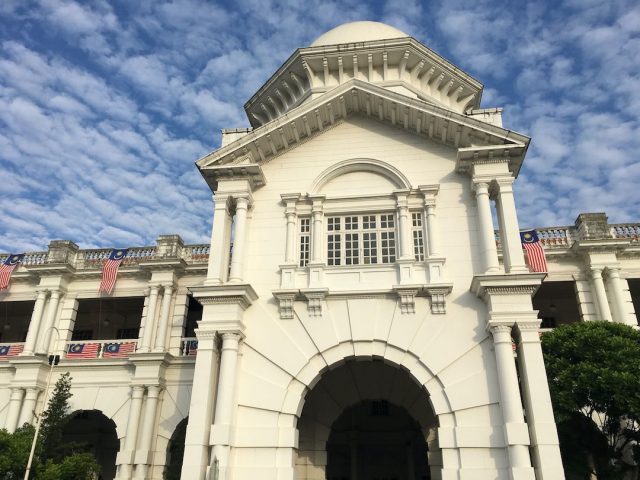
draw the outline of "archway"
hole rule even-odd
[[[167,453],[165,467],[163,477],[166,480],[180,480],[180,476],[183,462],[184,452],[184,447],[186,435],[186,431],[188,422],[188,416],[178,424],[172,435],[167,447]]]
[[[115,423],[98,410],[80,410],[73,413],[63,432],[63,441],[71,443],[75,443],[86,446],[87,451],[94,455],[101,469],[99,479],[104,480],[114,480],[116,473],[116,457],[119,450],[120,444],[116,431]]]
[[[295,468],[297,480],[407,480],[423,480],[433,478],[430,469],[440,470],[441,465],[429,465],[429,452],[438,449],[436,435],[438,422],[429,401],[428,394],[413,378],[408,372],[379,360],[359,361],[351,360],[324,373],[308,394],[298,422],[299,441]]]

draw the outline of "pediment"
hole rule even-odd
[[[510,171],[517,175],[530,140],[525,136],[428,102],[406,96],[367,82],[352,80],[328,92],[295,108],[274,120],[249,132],[243,136],[198,160],[196,164],[213,190],[220,171],[229,176],[236,169],[247,171],[268,161],[323,133],[332,126],[351,116],[363,116],[410,132],[426,139],[446,145],[458,151],[458,170],[464,170],[471,160],[481,158],[508,158]]]

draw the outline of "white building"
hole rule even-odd
[[[223,131],[222,147],[196,162],[215,196],[214,224],[210,245],[184,245],[179,236],[160,236],[155,246],[130,248],[111,297],[99,297],[100,267],[110,250],[81,250],[71,241],[52,241],[47,252],[29,253],[0,298],[0,340],[13,349],[0,356],[0,425],[12,431],[42,410],[50,351],[64,356],[53,372],[72,372],[72,408],[77,411],[66,434],[92,442],[103,466],[103,479],[163,478],[163,472],[182,472],[182,479],[268,480],[479,479],[564,479],[539,339],[539,327],[597,318],[637,325],[634,305],[640,303],[640,224],[608,225],[605,214],[581,214],[573,227],[539,228],[549,262],[549,275],[529,272],[521,246],[512,186],[526,154],[529,138],[502,127],[500,108],[479,109],[482,84],[393,26],[359,21],[326,32],[309,47],[298,49],[244,106],[253,128]],[[136,342],[136,353],[110,359],[106,344]],[[67,357],[70,345],[84,344],[93,359]]]

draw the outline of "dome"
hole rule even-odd
[[[383,23],[370,21],[357,21],[340,25],[326,32],[318,37],[310,46],[312,47],[369,41],[410,37],[409,35],[394,27]]]

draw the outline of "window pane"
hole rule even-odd
[[[354,265],[359,264],[359,233],[352,233],[350,234],[345,234],[345,265]]]

